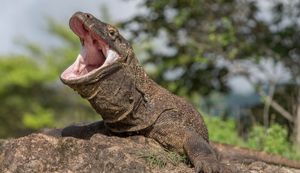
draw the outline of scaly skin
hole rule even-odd
[[[182,154],[185,152],[195,168],[196,172],[214,173],[219,172],[232,172],[220,163],[216,153],[209,143],[208,131],[201,115],[197,112],[195,108],[185,100],[171,93],[157,84],[149,78],[139,63],[129,43],[120,35],[116,29],[109,25],[102,22],[91,15],[86,13],[76,12],[69,21],[76,19],[81,21],[85,29],[96,35],[112,48],[120,55],[121,59],[89,76],[80,79],[72,80],[67,80],[61,77],[62,82],[78,92],[83,98],[87,99],[95,110],[102,116],[103,120],[99,125],[104,123],[105,127],[111,132],[116,133],[138,133],[157,140],[160,144],[169,149]],[[90,125],[77,129],[72,126],[63,130],[63,136],[80,136],[83,131],[98,128],[96,124]],[[114,33],[109,33],[113,29]]]

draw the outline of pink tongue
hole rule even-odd
[[[85,41],[84,46],[82,50],[82,55],[84,58],[85,63],[88,67],[89,65],[93,66],[99,66],[103,63],[105,59],[100,53],[99,46],[97,42],[93,42],[93,40],[91,36],[89,35],[83,40]]]
[[[87,68],[86,70],[86,65],[84,61],[85,61],[82,55],[81,54],[83,53],[80,53],[80,55],[79,53],[75,63],[76,64],[73,69],[74,74],[71,74],[75,76],[76,76],[88,73]]]
[[[83,57],[83,63],[87,66],[100,66],[103,62],[104,58],[99,54],[101,53],[97,51],[99,50],[90,50],[86,51],[84,49],[82,53],[81,53]]]
[[[81,51],[76,60],[76,64],[73,69],[74,73],[74,75],[82,75],[86,74],[91,71],[99,67],[104,63],[105,59],[104,55],[101,53],[99,52],[102,51],[97,49],[99,49],[97,43],[93,42],[92,37],[88,35],[87,35],[84,40],[84,45]]]

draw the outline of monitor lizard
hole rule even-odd
[[[73,64],[66,69],[60,76],[61,81],[76,91],[84,98],[88,100],[93,108],[102,116],[103,121],[83,126],[71,126],[63,129],[62,136],[77,136],[97,130],[102,124],[106,130],[115,134],[139,134],[156,140],[164,147],[180,154],[186,154],[197,172],[213,173],[220,172],[232,172],[235,170],[221,163],[219,155],[209,141],[208,131],[203,119],[197,110],[188,102],[184,99],[173,94],[150,79],[139,62],[130,43],[119,33],[118,29],[111,25],[101,21],[89,13],[77,12],[70,18],[69,24],[71,29],[80,39],[83,48]]]

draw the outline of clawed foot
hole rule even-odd
[[[219,163],[219,161],[211,159],[202,159],[193,164],[195,168],[196,173],[233,173],[231,169],[226,166],[226,165]]]

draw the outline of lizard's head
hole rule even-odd
[[[131,57],[132,49],[129,43],[121,36],[116,28],[99,20],[92,15],[87,13],[80,12],[76,12],[70,19],[69,24],[72,30],[80,39],[82,47],[81,51],[78,56],[74,63],[65,70],[61,75],[61,80],[65,83],[72,83],[92,78],[100,73],[104,70],[109,68],[115,64],[121,63],[125,63],[129,62],[129,58]]]

